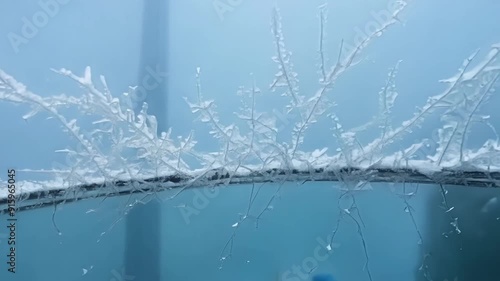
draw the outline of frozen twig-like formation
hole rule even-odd
[[[171,188],[181,189],[210,185],[264,182],[290,180],[310,181],[321,180],[358,182],[371,181],[439,183],[499,187],[500,145],[498,139],[484,139],[484,146],[475,149],[467,147],[467,138],[473,125],[479,122],[488,125],[496,135],[495,126],[489,122],[489,116],[480,113],[498,86],[500,71],[500,44],[493,45],[484,59],[478,59],[479,52],[475,52],[465,60],[455,77],[440,81],[448,86],[442,93],[431,96],[413,115],[399,125],[393,124],[391,114],[398,98],[404,97],[395,88],[400,61],[389,71],[387,80],[379,93],[379,113],[364,125],[351,129],[345,128],[336,114],[333,99],[329,94],[343,74],[354,66],[365,48],[397,22],[407,3],[399,0],[399,7],[388,21],[347,52],[342,43],[335,65],[327,67],[324,40],[326,17],[326,6],[320,6],[319,67],[319,87],[310,97],[299,86],[298,74],[294,69],[291,53],[286,47],[278,9],[274,9],[272,19],[272,32],[275,49],[273,59],[279,68],[268,90],[284,95],[286,102],[282,105],[294,123],[290,133],[278,131],[275,117],[267,112],[259,111],[259,98],[262,93],[253,77],[251,87],[239,89],[243,104],[234,121],[226,124],[219,118],[214,100],[205,98],[201,86],[201,69],[196,70],[197,97],[195,101],[186,100],[191,110],[201,122],[210,126],[210,136],[197,142],[217,140],[221,147],[216,151],[197,151],[193,133],[186,137],[172,138],[170,131],[157,134],[156,118],[148,114],[146,103],[138,114],[133,112],[129,92],[118,98],[111,94],[104,78],[94,79],[89,66],[81,77],[65,69],[54,71],[75,81],[85,91],[81,97],[63,95],[44,97],[31,92],[22,84],[0,69],[0,100],[20,104],[28,104],[33,109],[23,117],[27,119],[41,112],[45,112],[58,121],[75,142],[75,149],[58,150],[74,159],[71,166],[59,165],[53,182],[22,183],[21,191],[29,200],[23,203],[25,207],[52,202],[72,201],[95,196],[103,197],[142,192],[150,193]],[[443,123],[438,125],[439,139],[435,148],[424,152],[429,140],[420,140],[399,151],[390,150],[391,144],[401,142],[430,116],[439,112]],[[332,142],[340,145],[306,151],[303,147],[306,131],[321,119],[331,120]],[[77,118],[71,118],[64,114],[67,108],[94,118],[91,129],[84,132]],[[379,136],[365,144],[360,141],[359,135],[371,127],[380,128]]]
[[[89,198],[144,194],[144,198],[156,196],[162,191],[175,190],[173,197],[187,189],[219,185],[252,184],[248,208],[232,226],[234,230],[220,254],[221,265],[231,255],[235,237],[240,225],[249,218],[258,220],[270,209],[284,182],[328,181],[341,183],[347,189],[343,196],[352,198],[352,205],[346,209],[339,208],[339,219],[332,233],[329,249],[339,228],[341,218],[351,218],[355,223],[364,249],[366,274],[372,281],[367,244],[364,235],[364,224],[352,192],[371,182],[440,184],[443,191],[443,185],[459,185],[481,187],[500,187],[500,146],[498,134],[488,115],[480,112],[492,97],[500,79],[500,44],[493,45],[484,59],[478,59],[479,50],[465,60],[454,77],[440,81],[448,86],[442,93],[434,94],[405,121],[398,125],[393,123],[392,112],[400,95],[395,85],[401,61],[396,62],[379,92],[378,113],[364,124],[355,128],[345,128],[336,112],[335,104],[330,94],[338,80],[359,61],[361,54],[367,46],[397,23],[407,4],[401,0],[390,18],[348,51],[342,39],[335,64],[329,68],[324,40],[327,16],[327,5],[320,6],[319,56],[317,89],[305,91],[300,85],[292,60],[292,54],[286,47],[279,10],[275,8],[272,14],[271,27],[275,54],[272,58],[278,69],[270,84],[269,92],[279,92],[285,101],[277,111],[284,109],[293,125],[289,133],[277,129],[275,116],[260,110],[259,98],[263,93],[252,76],[250,87],[238,89],[242,104],[233,122],[224,123],[219,117],[215,100],[205,98],[202,88],[201,68],[196,69],[196,100],[185,99],[196,119],[210,127],[209,136],[196,141],[193,132],[186,137],[172,138],[170,130],[159,134],[155,116],[149,115],[146,102],[138,113],[133,111],[130,91],[119,98],[112,95],[103,76],[93,80],[90,66],[86,68],[81,77],[66,69],[53,71],[76,82],[85,92],[81,97],[63,95],[43,97],[30,91],[21,83],[0,69],[0,100],[17,104],[27,104],[33,109],[22,118],[28,119],[43,111],[58,122],[75,143],[75,148],[58,150],[72,160],[65,164],[60,164],[51,171],[55,176],[53,180],[41,182],[19,182],[17,208],[24,210],[54,205],[54,215],[58,204],[72,202]],[[329,120],[333,145],[308,151],[303,147],[308,130],[322,120]],[[440,113],[441,121],[434,129],[439,137],[432,142],[427,139],[408,142],[410,133],[421,126],[428,117]],[[467,140],[473,126],[479,122],[490,127],[496,139],[483,139],[484,144],[478,148],[468,147]],[[252,215],[255,200],[261,188],[268,182],[279,183],[279,187],[263,209]],[[92,127],[83,129],[78,116],[68,116],[68,107],[79,114],[92,117]],[[216,151],[198,151],[196,142],[210,142],[214,140],[220,145]],[[371,128],[380,129],[378,136],[363,144],[361,135]],[[0,189],[0,212],[8,211],[7,191]],[[420,239],[422,239],[405,191],[404,202]]]

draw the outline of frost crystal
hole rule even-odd
[[[69,202],[91,197],[101,197],[144,192],[152,193],[167,189],[177,188],[181,191],[187,188],[245,183],[322,180],[348,182],[347,188],[355,190],[370,189],[368,182],[391,182],[444,183],[499,187],[500,145],[498,139],[484,139],[484,146],[475,149],[467,146],[467,140],[473,126],[479,123],[487,125],[496,134],[490,115],[482,113],[484,107],[495,93],[500,73],[500,44],[495,44],[482,60],[477,58],[480,52],[476,51],[463,62],[456,75],[441,81],[446,87],[445,91],[433,95],[403,122],[393,122],[391,116],[397,100],[406,97],[395,87],[401,61],[397,61],[390,70],[378,94],[378,113],[366,123],[355,128],[347,128],[336,113],[336,105],[332,96],[333,87],[346,71],[355,66],[365,48],[399,21],[400,14],[406,7],[406,1],[400,1],[392,17],[353,48],[347,51],[342,41],[336,62],[328,67],[324,42],[327,6],[322,4],[320,11],[318,86],[312,91],[300,89],[299,75],[295,70],[291,51],[286,47],[279,10],[275,8],[272,13],[271,28],[275,55],[271,58],[277,65],[277,72],[266,90],[259,88],[260,81],[252,80],[251,84],[238,90],[242,103],[233,123],[219,117],[216,101],[202,93],[202,72],[200,68],[195,69],[197,100],[185,100],[198,121],[210,127],[209,137],[195,139],[195,131],[184,137],[171,137],[171,130],[158,134],[156,117],[148,114],[148,105],[144,103],[140,112],[133,112],[131,98],[134,88],[119,97],[112,95],[103,76],[93,76],[90,67],[85,68],[82,77],[66,69],[53,71],[74,81],[84,89],[84,94],[79,97],[62,95],[47,97],[36,94],[5,72],[0,69],[0,100],[13,103],[30,105],[32,110],[22,117],[27,120],[43,112],[56,120],[75,142],[75,147],[57,150],[74,158],[71,166],[53,167],[54,180],[45,182],[22,182],[22,191],[29,198],[21,203],[22,209],[58,202]],[[303,144],[310,128],[325,120],[330,123],[332,145],[307,151]],[[262,93],[283,95],[283,104],[276,106],[277,112],[287,112],[288,130],[276,129],[276,115],[262,110],[259,101]],[[427,117],[440,114],[441,122],[436,129],[437,139],[426,138],[407,145],[411,132],[420,127]],[[83,128],[78,119],[66,115],[68,107],[93,118],[91,129]],[[218,142],[219,149],[214,151],[199,151],[196,146],[202,141]],[[367,142],[364,134],[369,128],[379,130],[378,136]],[[346,209],[346,214],[353,215],[352,209]],[[6,203],[4,198],[0,203],[4,208]],[[6,197],[3,190],[0,197]],[[273,209],[270,201],[268,209]]]

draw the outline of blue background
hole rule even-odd
[[[279,96],[266,91],[278,66],[270,59],[275,53],[270,28],[271,13],[274,2],[280,7],[286,46],[293,54],[293,60],[303,94],[313,94],[317,88],[318,7],[323,1],[288,1],[243,0],[220,18],[214,7],[214,1],[171,1],[169,15],[169,99],[168,118],[174,134],[186,136],[194,128],[202,151],[217,150],[216,142],[209,140],[205,125],[196,123],[182,97],[196,98],[195,69],[201,66],[204,96],[216,100],[223,123],[231,123],[240,98],[235,94],[239,86],[251,86],[251,72],[257,84],[266,93],[261,111],[270,110]],[[218,270],[220,253],[233,231],[232,225],[246,209],[250,190],[249,186],[225,189],[188,223],[182,217],[179,204],[192,204],[194,194],[191,190],[163,204],[162,275],[168,280],[277,280],[280,274],[311,255],[317,244],[316,238],[327,236],[333,229],[337,220],[338,185],[310,183],[302,185],[287,183],[283,187],[272,211],[265,214],[257,229],[250,218],[239,229],[234,242],[233,257]],[[338,116],[347,128],[361,125],[377,113],[378,92],[385,82],[389,68],[402,59],[397,83],[399,92],[393,118],[396,123],[409,118],[416,105],[423,105],[428,96],[440,93],[444,87],[436,81],[453,76],[464,59],[477,49],[488,50],[490,45],[500,41],[499,2],[490,0],[468,1],[442,1],[423,0],[411,2],[401,18],[403,24],[398,24],[367,48],[359,65],[342,77],[333,92]],[[41,9],[37,1],[4,1],[0,2],[0,68],[28,86],[29,90],[43,96],[65,93],[78,95],[81,91],[71,81],[52,72],[50,68],[65,68],[81,74],[88,64],[94,75],[104,74],[112,92],[117,96],[137,83],[143,2],[138,0],[69,1],[16,53],[8,38],[10,32],[20,34],[24,17],[30,18]],[[123,266],[123,206],[128,198],[115,198],[64,205],[56,211],[55,221],[62,234],[58,234],[52,222],[53,208],[21,213],[18,232],[19,248],[18,272],[13,280],[119,280],[116,274]],[[370,268],[375,280],[411,280],[418,260],[418,237],[402,200],[393,193],[400,185],[393,186],[372,184],[376,191],[361,192],[357,198],[363,220],[370,259]],[[22,118],[29,108],[0,102],[0,171],[17,168],[20,179],[37,179],[38,174],[22,172],[22,168],[47,169],[65,158],[53,151],[75,145],[56,122],[41,114],[25,122]],[[363,29],[373,18],[372,13],[386,9],[387,1],[330,1],[326,44],[330,65],[335,62],[340,41],[353,42],[357,27]],[[368,280],[363,268],[365,258],[355,224],[348,219],[342,222],[334,255],[319,265],[318,271],[335,273],[337,280]],[[330,131],[320,124],[308,131],[303,149],[308,150],[329,146],[332,139]],[[425,201],[432,188],[421,188],[413,203],[419,226],[424,229]],[[277,188],[268,184],[261,193],[252,213],[257,216]],[[427,138],[439,122],[437,115],[412,135],[411,139]],[[3,265],[0,274],[1,279],[10,278]],[[484,110],[493,113],[496,98]],[[479,127],[476,136],[491,137]],[[471,137],[470,147],[483,144]],[[5,251],[5,240],[1,239],[0,248]],[[81,268],[91,269],[85,276]],[[90,208],[98,211],[86,213]]]

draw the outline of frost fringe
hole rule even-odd
[[[249,89],[239,89],[244,104],[234,124],[223,124],[217,114],[215,101],[205,99],[201,90],[201,70],[197,69],[197,100],[193,102],[186,100],[193,113],[211,128],[210,135],[220,143],[220,151],[197,152],[194,132],[184,138],[172,138],[170,131],[157,135],[156,117],[147,114],[147,103],[143,104],[142,110],[136,115],[132,108],[131,93],[126,93],[120,98],[112,96],[103,76],[99,76],[100,86],[94,84],[89,66],[81,77],[66,69],[54,71],[75,81],[86,92],[80,97],[63,95],[43,97],[33,93],[5,72],[0,69],[0,100],[30,105],[33,109],[23,117],[27,120],[42,111],[55,118],[77,143],[77,148],[60,150],[73,158],[76,165],[52,170],[57,176],[53,182],[24,183],[23,191],[28,199],[72,200],[97,196],[107,196],[135,192],[153,192],[160,189],[193,187],[206,185],[272,181],[276,174],[283,174],[290,180],[319,180],[344,181],[347,174],[351,182],[368,181],[396,181],[469,185],[499,187],[500,147],[498,138],[485,140],[480,149],[467,149],[467,134],[474,123],[481,122],[495,129],[488,121],[489,116],[479,114],[480,109],[492,95],[500,74],[499,52],[500,44],[493,45],[487,56],[474,67],[470,66],[478,53],[478,50],[465,60],[456,75],[440,82],[449,85],[443,93],[429,97],[427,103],[399,126],[392,125],[390,116],[398,94],[395,83],[400,61],[389,72],[386,83],[379,93],[379,113],[366,124],[350,130],[343,127],[328,94],[338,79],[355,64],[364,48],[398,21],[398,17],[407,5],[403,0],[389,21],[370,34],[349,53],[345,55],[342,43],[336,64],[327,70],[323,41],[326,18],[326,6],[320,6],[319,75],[319,89],[310,98],[302,94],[299,88],[298,74],[294,71],[290,53],[285,47],[280,15],[277,8],[273,10],[272,29],[276,54],[273,58],[279,68],[270,87],[271,92],[280,92],[290,100],[285,107],[290,114],[293,110],[297,117],[288,141],[280,143],[276,139],[283,134],[276,129],[276,119],[268,113],[258,111],[256,97],[262,93],[254,81]],[[386,147],[401,140],[409,133],[420,126],[427,117],[440,111],[442,123],[439,132],[438,146],[433,153],[418,157],[428,145],[428,140],[422,140],[400,151],[393,152]],[[332,136],[339,144],[338,153],[328,154],[329,147],[305,152],[301,148],[307,129],[326,116],[332,123]],[[84,132],[76,119],[70,119],[60,112],[68,108],[75,108],[84,115],[95,116],[92,131]],[[357,136],[365,130],[377,126],[381,128],[379,137],[363,145]],[[246,134],[240,130],[241,123],[246,124]],[[163,184],[153,184],[156,179]]]
[[[24,116],[26,120],[43,111],[58,121],[76,142],[77,148],[56,151],[69,155],[75,164],[69,166],[60,165],[51,171],[56,175],[52,182],[20,182],[21,197],[18,206],[21,210],[72,202],[88,198],[117,196],[143,193],[145,198],[155,196],[162,190],[179,190],[173,197],[188,188],[248,183],[253,185],[247,212],[233,225],[234,231],[220,254],[221,263],[231,256],[235,235],[238,228],[250,215],[250,209],[262,185],[255,191],[256,183],[276,182],[281,184],[264,209],[255,217],[256,221],[268,210],[285,182],[328,181],[340,181],[346,189],[339,199],[351,195],[352,203],[348,209],[339,209],[339,219],[333,231],[331,245],[338,230],[341,218],[348,217],[355,222],[362,242],[366,260],[364,266],[370,280],[369,257],[363,231],[364,225],[352,191],[360,189],[368,182],[389,182],[438,184],[442,185],[469,185],[477,187],[500,187],[500,145],[498,135],[488,116],[479,114],[481,108],[491,97],[498,83],[500,74],[500,44],[493,45],[485,58],[473,67],[472,63],[478,55],[478,50],[465,60],[454,77],[439,81],[448,85],[445,91],[432,97],[409,118],[396,126],[392,124],[391,115],[398,95],[396,80],[401,60],[390,70],[386,81],[379,93],[379,112],[368,123],[352,129],[345,129],[335,111],[335,105],[329,94],[337,80],[356,64],[362,51],[374,40],[399,21],[398,17],[407,5],[405,1],[398,1],[399,7],[390,19],[347,53],[342,40],[336,63],[328,69],[324,44],[326,5],[320,6],[319,66],[319,87],[312,96],[305,96],[299,87],[298,73],[294,71],[291,53],[285,46],[279,11],[275,8],[272,15],[272,32],[276,53],[272,58],[279,68],[269,88],[270,92],[279,92],[289,100],[284,107],[290,118],[297,116],[287,142],[277,142],[284,137],[276,128],[276,119],[268,113],[258,111],[257,97],[262,93],[254,80],[249,88],[239,89],[243,104],[235,122],[231,124],[223,124],[218,116],[215,101],[204,98],[201,86],[201,69],[196,70],[197,97],[195,101],[186,100],[193,114],[210,127],[210,135],[220,143],[220,150],[211,152],[196,151],[194,132],[184,138],[171,138],[171,131],[158,133],[156,117],[148,114],[146,102],[138,114],[134,113],[131,97],[133,89],[119,98],[112,96],[103,75],[99,77],[100,85],[95,86],[90,67],[86,68],[83,77],[65,69],[54,71],[75,81],[85,91],[82,97],[62,95],[45,98],[34,93],[0,69],[0,100],[31,106],[32,110]],[[393,152],[387,147],[402,140],[432,115],[440,112],[442,124],[436,129],[438,133],[437,147],[429,149],[429,139],[421,140],[400,151]],[[330,120],[333,139],[338,143],[337,153],[327,154],[332,147],[306,151],[301,149],[307,130],[323,118]],[[467,148],[467,138],[474,123],[483,123],[490,127],[497,139],[485,139],[482,148]],[[76,120],[62,114],[68,108],[75,108],[80,113],[94,117],[92,131],[84,132]],[[380,128],[380,135],[365,145],[360,140],[359,135],[372,127]],[[421,241],[422,236],[417,226],[408,200],[412,195],[404,190],[402,197]],[[6,192],[0,194],[0,207],[3,213],[7,208]],[[246,125],[245,130],[240,130],[241,123]]]

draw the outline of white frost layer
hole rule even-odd
[[[483,138],[483,147],[469,148],[467,140],[474,124],[488,125],[496,135],[495,124],[490,123],[492,113],[482,113],[483,106],[495,96],[500,74],[500,43],[493,45],[483,59],[478,59],[479,51],[466,58],[454,77],[444,80],[448,88],[439,93],[430,93],[427,101],[403,121],[392,122],[392,111],[402,94],[398,92],[396,84],[400,61],[391,69],[378,94],[378,112],[370,121],[352,129],[346,128],[336,113],[333,91],[338,80],[355,66],[365,48],[399,21],[400,14],[406,7],[405,1],[399,1],[394,15],[350,50],[341,49],[336,63],[328,66],[323,47],[319,50],[320,56],[318,84],[316,89],[302,89],[281,25],[281,16],[276,8],[273,12],[272,26],[275,54],[272,58],[277,68],[267,94],[279,94],[283,103],[274,105],[276,112],[286,112],[287,130],[278,129],[278,115],[262,111],[257,101],[262,92],[255,81],[247,87],[242,87],[236,92],[241,96],[242,106],[233,121],[222,120],[218,114],[216,101],[204,98],[201,85],[201,68],[196,68],[196,99],[186,101],[196,120],[209,127],[209,134],[195,141],[195,131],[184,137],[171,137],[171,130],[159,133],[156,117],[148,114],[148,105],[144,103],[138,113],[134,106],[135,88],[119,97],[111,95],[104,76],[94,81],[90,66],[86,68],[81,77],[66,69],[53,71],[74,81],[85,91],[81,97],[62,95],[48,97],[33,93],[24,85],[0,69],[0,100],[17,104],[24,103],[33,109],[23,117],[27,119],[42,112],[57,120],[74,143],[74,148],[58,150],[75,160],[71,167],[63,165],[53,181],[41,182],[19,182],[17,192],[22,195],[37,190],[48,190],[74,187],[85,184],[147,178],[165,175],[175,175],[190,179],[191,184],[208,177],[218,169],[231,177],[248,178],[252,177],[264,181],[273,179],[254,174],[276,168],[286,172],[358,168],[359,181],[366,181],[362,174],[375,169],[411,169],[429,176],[443,170],[494,172],[500,167],[500,147],[498,134],[493,139]],[[326,122],[330,125],[327,129],[331,134],[331,147],[306,150],[304,143],[310,128]],[[441,117],[433,129],[435,138],[412,141],[411,132],[419,128],[433,114]],[[68,108],[93,118],[92,128],[83,128],[77,118],[70,116]],[[219,150],[208,152],[198,150],[199,142],[219,144]],[[320,19],[322,31],[327,20],[323,15]],[[1,188],[0,196],[6,197],[8,191]],[[322,47],[325,42],[321,31],[319,40]],[[350,181],[357,181],[355,175]],[[70,190],[78,193],[82,190]]]
[[[431,178],[443,170],[443,166],[438,166],[434,163],[428,160],[408,160],[404,165],[394,166],[395,157],[387,157],[380,161],[374,165],[363,165],[356,167],[349,167],[358,169],[355,175],[343,178],[346,181],[354,188],[360,184],[365,182],[375,170],[392,170],[397,172],[398,169],[410,170],[420,174],[425,175]],[[193,179],[199,178],[201,185],[206,178],[215,176],[216,173],[227,175],[239,179],[233,181],[234,183],[245,182],[258,182],[273,181],[272,175],[267,179],[261,175],[273,169],[280,169],[279,164],[266,167],[234,167],[229,166],[207,171],[202,169],[186,172],[184,176]],[[294,170],[298,173],[310,173],[311,177],[305,176],[299,178],[302,180],[316,180],[331,171],[337,171],[349,168],[342,163],[334,165],[329,164],[334,158],[324,155],[312,161],[319,164],[313,165],[310,163],[297,163],[297,165],[288,171],[290,175],[288,177],[291,181],[299,179],[298,177],[292,175]],[[16,197],[22,198],[29,193],[40,191],[60,190],[75,187],[74,181],[71,185],[59,178],[58,180],[42,181],[21,181],[16,183]],[[500,166],[493,167],[467,165],[460,167],[459,166],[446,168],[446,172],[455,172],[458,174],[464,171],[488,174],[489,173],[500,172]],[[154,174],[142,173],[140,178],[133,178],[117,175],[114,181],[121,181],[136,180],[140,182],[144,180],[155,176]],[[96,178],[86,178],[85,182],[78,183],[82,185],[101,184],[105,182],[105,178],[94,177]],[[83,193],[76,190],[72,190],[76,193],[64,196],[67,200],[81,196]],[[0,199],[8,197],[8,189],[2,189],[0,192]],[[395,172],[393,182],[400,182],[401,180]],[[190,185],[199,186],[195,180],[188,181]],[[158,174],[161,176],[172,176],[167,172]],[[405,182],[410,183],[412,178],[405,178]],[[478,178],[470,179],[471,183]],[[417,182],[422,179],[414,178]],[[485,176],[484,181],[489,179]],[[168,185],[168,182],[162,185]],[[4,186],[8,183],[4,182]]]

